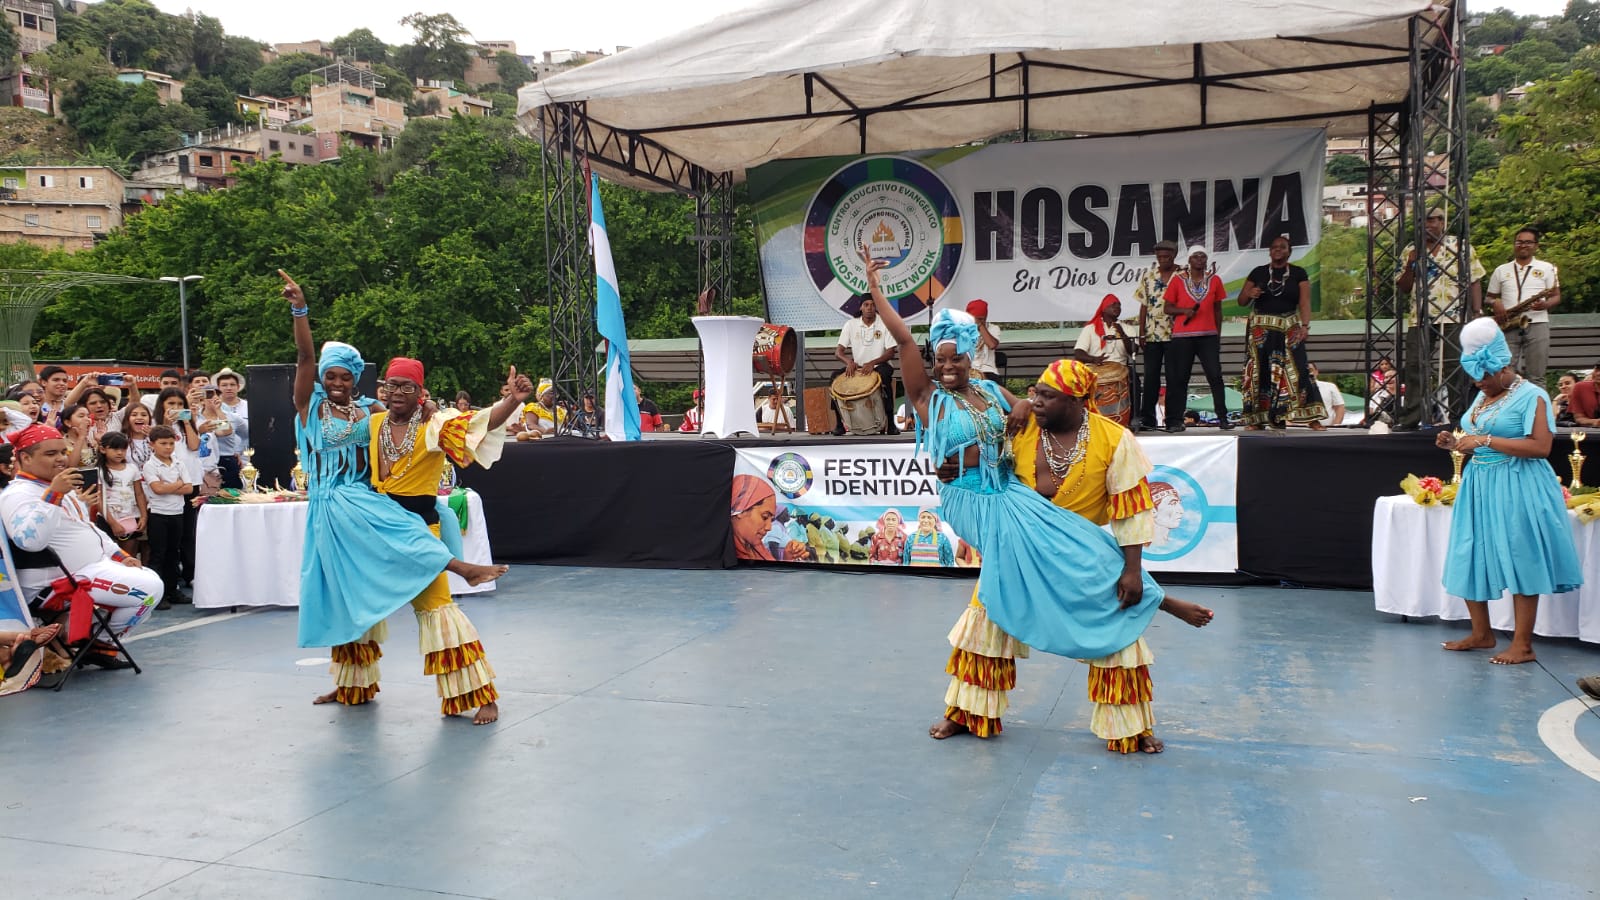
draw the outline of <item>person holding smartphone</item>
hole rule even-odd
[[[174,432],[174,446],[172,457],[179,466],[190,489],[181,495],[185,500],[179,513],[183,518],[180,546],[180,559],[181,581],[186,585],[192,585],[194,568],[195,527],[198,519],[198,510],[189,499],[199,493],[204,477],[200,455],[201,436],[195,425],[195,415],[189,401],[179,389],[169,388],[161,391],[156,400],[156,422],[158,426],[165,426]],[[173,602],[180,602],[179,597],[173,596]],[[154,445],[154,430],[152,430],[152,448]]]

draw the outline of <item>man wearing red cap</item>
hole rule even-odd
[[[1001,328],[988,322],[989,307],[986,301],[981,299],[975,299],[966,304],[966,312],[974,317],[979,329],[977,346],[972,355],[971,364],[972,371],[980,373],[986,380],[997,380],[1000,376],[995,354],[1000,344]]]
[[[24,596],[37,597],[66,571],[90,582],[90,593],[96,605],[113,608],[110,627],[119,636],[134,628],[161,599],[163,584],[155,571],[141,567],[137,558],[122,553],[110,536],[91,524],[81,503],[70,495],[82,485],[82,475],[70,466],[72,453],[60,432],[46,425],[34,425],[11,436],[19,472],[0,494],[0,523],[17,550],[14,561]],[[116,656],[114,648],[108,645],[87,657],[89,662],[107,668],[123,668],[132,664]]]
[[[464,467],[475,462],[487,468],[500,458],[505,438],[504,426],[533,393],[534,385],[512,366],[508,381],[511,391],[492,407],[468,414],[449,407],[430,412],[423,408],[425,373],[420,361],[399,356],[390,361],[381,389],[388,410],[369,416],[371,432],[369,470],[374,488],[423,518],[437,536],[439,532],[438,487],[448,464]],[[443,572],[411,603],[419,622],[419,645],[425,656],[424,673],[436,676],[443,715],[457,715],[476,708],[474,724],[487,724],[498,719],[497,692],[492,683],[494,675],[474,626],[452,598]],[[376,685],[375,661],[381,653],[371,633],[339,655],[355,660],[352,665],[373,668],[367,680]]]

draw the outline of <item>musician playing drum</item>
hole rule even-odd
[[[861,302],[858,315],[847,322],[841,331],[834,355],[844,364],[843,368],[834,371],[831,377],[836,379],[841,375],[855,376],[859,370],[875,370],[881,378],[881,392],[887,433],[898,434],[891,417],[894,370],[889,361],[896,355],[896,346],[878,317],[874,300],[867,296]],[[844,420],[836,401],[830,401],[838,423],[833,433],[840,436],[845,433]]]
[[[1536,257],[1539,247],[1540,233],[1532,228],[1523,228],[1514,235],[1514,260],[1496,268],[1489,279],[1487,294],[1492,303],[1495,318],[1504,330],[1513,353],[1513,365],[1524,377],[1543,388],[1546,373],[1550,337],[1548,311],[1561,301],[1557,267]]]
[[[1097,380],[1093,399],[1100,414],[1130,428],[1133,413],[1130,368],[1134,352],[1133,341],[1120,323],[1122,308],[1116,294],[1106,294],[1091,321],[1082,328],[1073,349],[1073,358],[1092,367]]]

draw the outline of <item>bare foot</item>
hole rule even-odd
[[[470,586],[476,586],[494,580],[508,572],[508,566],[502,565],[484,565],[468,563],[454,559],[447,569],[465,579]]]
[[[1314,431],[1325,431],[1326,427],[1320,421],[1310,422],[1309,425],[1310,429]]]
[[[1164,742],[1152,735],[1144,735],[1139,738],[1139,747],[1141,752],[1152,754],[1157,754],[1164,751]]]
[[[473,725],[485,725],[497,721],[499,716],[497,703],[492,702],[480,708],[473,719]]]
[[[1481,637],[1470,635],[1466,638],[1456,641],[1446,642],[1442,644],[1443,649],[1454,651],[1464,651],[1480,649],[1493,649],[1496,645],[1496,639],[1492,634],[1485,637]]]
[[[27,639],[33,640],[37,645],[44,645],[55,639],[55,638],[62,628],[58,623],[46,626],[40,627],[32,629],[27,635]]]
[[[313,701],[313,705],[319,705],[336,702],[338,690],[337,690],[316,697]]]
[[[1160,608],[1184,622],[1198,629],[1209,624],[1214,619],[1214,612],[1210,609],[1191,602],[1182,600],[1168,596],[1163,601]]]
[[[929,733],[931,737],[937,740],[941,740],[970,731],[966,725],[945,718],[937,722],[930,728]]]
[[[1491,658],[1490,662],[1497,665],[1514,665],[1527,663],[1535,661],[1536,657],[1531,647],[1525,648],[1513,645],[1506,651]]]

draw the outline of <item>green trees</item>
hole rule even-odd
[[[471,62],[473,50],[464,40],[468,35],[467,30],[449,13],[430,15],[419,12],[404,17],[399,22],[412,28],[414,33],[414,43],[397,49],[394,56],[401,68],[413,77],[431,80],[460,80]]]
[[[320,56],[308,53],[291,53],[283,56],[257,69],[251,76],[250,89],[253,94],[275,97],[287,97],[292,95],[293,85],[296,79],[328,64],[327,60]]]
[[[503,51],[496,54],[495,58],[496,68],[502,90],[509,93],[514,93],[518,88],[534,79],[534,72],[518,55]]]
[[[65,118],[87,145],[110,151],[119,156],[137,156],[181,146],[184,134],[198,131],[207,125],[204,117],[183,103],[161,105],[154,83],[128,84],[111,77],[96,77],[73,85],[63,97],[61,107]]]

